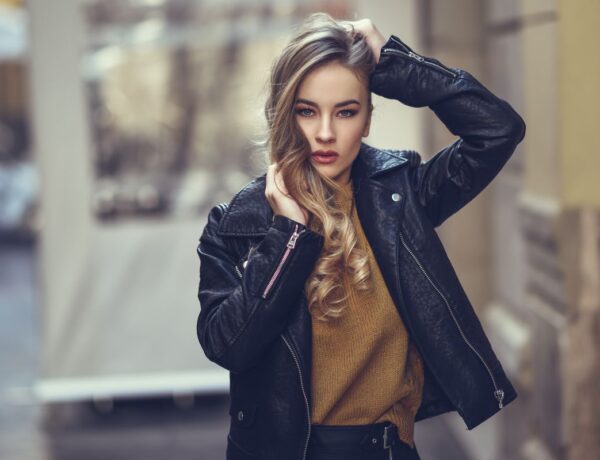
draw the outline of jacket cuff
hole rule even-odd
[[[381,48],[381,52],[385,48],[391,48],[396,49],[402,51],[406,53],[414,52],[410,47],[399,38],[395,35],[391,34],[385,44]]]
[[[463,79],[467,74],[464,70],[447,66],[436,59],[415,53],[409,46],[394,35],[391,35],[387,41],[381,48],[379,61],[370,75],[369,87],[372,92],[385,98],[396,99],[412,107],[430,107],[439,102],[447,99],[460,92],[465,92]]]
[[[307,226],[288,217],[283,215],[275,214],[272,219],[272,227],[276,229],[286,233],[290,233],[294,231],[296,225],[298,225],[298,231],[304,230],[306,231],[303,238],[310,238],[318,240],[323,240],[323,236],[320,234],[308,228]]]

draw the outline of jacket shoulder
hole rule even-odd
[[[226,202],[222,202],[214,205],[209,211],[207,217],[206,223],[202,232],[200,239],[201,241],[209,237],[214,237],[219,227],[223,217],[226,213],[230,204]]]
[[[219,225],[223,217],[227,212],[229,208],[230,204],[229,202],[220,202],[213,206],[210,210],[208,214],[208,224],[214,226],[216,229]]]
[[[266,181],[266,172],[260,176],[256,177],[244,185],[232,198],[229,202],[222,202],[215,205],[209,212],[208,223],[214,227],[216,233],[220,235],[239,236],[250,236],[262,233],[266,233],[272,217],[272,212],[265,195]]]

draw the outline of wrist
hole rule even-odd
[[[282,214],[273,214],[272,222],[276,222],[276,220],[281,220],[281,217],[288,219],[296,223],[298,223],[304,226],[306,226],[306,221],[304,217],[294,216],[290,216]]]
[[[296,231],[302,233],[309,229],[300,221],[298,221],[285,215],[275,214],[272,221],[271,228],[275,229],[286,234],[290,234]]]

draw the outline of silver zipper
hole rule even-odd
[[[298,232],[299,224],[295,224],[294,231],[287,242],[286,249],[276,269],[268,283],[262,294],[262,298],[265,299],[278,277],[283,267],[285,262],[294,248],[296,243],[296,241],[301,234],[307,230],[303,229]]]
[[[411,51],[407,54],[409,54],[409,56],[414,58],[420,62],[423,62],[425,60],[422,56],[418,55],[415,53]]]
[[[383,48],[383,53],[390,53],[399,55],[404,57],[408,57],[418,61],[419,62],[424,64],[435,68],[453,77],[454,79],[458,74],[440,65],[430,61],[412,51],[408,51],[406,52],[398,50],[394,48]]]
[[[308,430],[304,448],[302,460],[306,459],[307,450],[310,437],[311,429],[310,412],[310,408],[307,397],[303,382],[303,378],[301,368],[298,359],[291,346],[283,334],[281,334],[282,339],[289,350],[292,356],[297,368],[299,376],[301,389],[304,399],[307,412],[307,422]]]
[[[466,337],[449,304],[446,298],[431,279],[416,256],[406,243],[403,236],[402,232],[399,232],[400,239],[403,247],[407,250],[430,283],[444,301],[448,310],[450,313],[462,337],[465,342],[477,356],[484,366],[488,373],[492,381],[494,388],[493,396],[499,402],[499,409],[502,409],[503,405],[504,391],[498,388],[493,375],[487,364],[480,354]]]

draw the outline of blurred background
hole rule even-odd
[[[292,26],[316,10],[344,19],[371,18],[386,37],[394,33],[418,52],[467,70],[524,116],[528,134],[495,182],[438,231],[500,359],[519,392],[519,399],[470,432],[455,412],[417,423],[416,441],[423,460],[600,459],[600,227],[597,216],[600,205],[600,52],[600,3],[596,0],[374,0],[368,1],[228,0],[0,0],[0,456],[1,460],[148,459],[224,459],[228,422],[228,373],[205,358],[196,339],[198,261],[195,249],[210,207],[226,200],[263,170],[265,160],[256,156],[250,144],[265,126],[262,106],[271,62],[285,44]],[[380,147],[417,149],[426,158],[455,140],[430,110],[410,108],[375,96],[373,123],[367,143]]]

